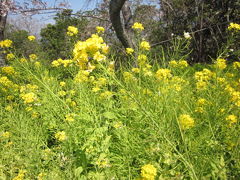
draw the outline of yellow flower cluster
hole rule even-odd
[[[61,132],[57,132],[55,135],[55,138],[59,141],[65,141],[67,138],[66,133],[63,131],[59,131]]]
[[[220,58],[216,60],[215,65],[216,68],[222,70],[226,68],[227,67],[226,62],[226,61],[227,60],[223,59]]]
[[[240,31],[240,24],[234,23],[230,23],[229,27],[228,25],[228,30],[233,30]]]
[[[143,54],[139,54],[137,58],[138,65],[140,66],[140,67],[145,65],[146,64],[148,59],[147,56]]]
[[[142,24],[137,22],[136,21],[132,27],[132,29],[139,30],[141,31],[145,29],[144,28]]]
[[[236,69],[240,69],[240,62],[233,62],[233,68]]]
[[[55,60],[51,63],[53,67],[57,67],[63,65],[65,67],[67,67],[73,63],[73,61],[68,59],[66,60],[64,60],[60,58],[60,59]]]
[[[35,102],[37,99],[37,95],[35,93],[31,92],[30,93],[22,94],[20,96],[24,101],[25,104],[29,104]]]
[[[6,67],[2,67],[2,72],[7,74],[10,75],[14,75],[16,73],[13,67],[11,66],[4,66]]]
[[[203,113],[204,111],[204,106],[208,103],[206,99],[202,98],[198,99],[196,103],[197,107],[196,106],[195,112]]]
[[[125,82],[131,82],[132,81],[137,79],[133,76],[133,74],[129,72],[124,72],[123,75]]]
[[[173,68],[183,68],[188,67],[188,62],[185,60],[175,61],[177,60],[172,60],[169,62],[169,66]]]
[[[33,41],[37,38],[35,36],[31,35],[32,36],[28,36],[28,40],[31,41]]]
[[[216,74],[215,74],[208,69],[204,68],[202,71],[196,72],[195,71],[195,75],[194,75],[197,82],[196,81],[196,86],[198,90],[205,90],[208,84],[208,82],[213,76],[214,78]]]
[[[12,81],[7,78],[9,77],[3,76],[1,77],[0,78],[0,84],[1,84],[6,87],[9,88],[13,88],[14,90],[18,90],[19,86],[18,85],[13,83]]]
[[[181,129],[186,130],[191,128],[194,127],[195,123],[193,118],[189,115],[185,114],[181,114],[183,115],[180,115],[179,120],[178,118]]]
[[[171,78],[172,77],[171,70],[167,69],[159,69],[156,73],[156,75],[155,75],[158,80],[167,80]]]
[[[3,48],[8,48],[12,46],[12,41],[8,39],[1,41],[0,42],[0,47]]]
[[[130,48],[126,48],[126,53],[130,55],[134,52],[134,49]]]
[[[10,132],[6,131],[7,132],[3,132],[1,135],[1,137],[5,138],[9,138],[11,134]]]
[[[101,99],[102,98],[105,99],[109,99],[113,96],[113,92],[109,91],[106,91],[100,94]]]
[[[37,55],[35,54],[30,54],[29,57],[31,61],[32,59],[32,61],[37,59]]]
[[[103,27],[99,26],[96,27],[97,33],[104,33],[105,29]]]
[[[144,50],[148,50],[146,51],[150,50],[150,46],[149,42],[145,41],[142,41],[140,44],[140,49]]]
[[[15,58],[15,55],[11,53],[7,54],[6,58],[7,60],[11,60]]]
[[[232,127],[233,124],[237,123],[237,116],[233,115],[228,115],[226,118],[227,122],[228,120],[229,126],[230,127]]]
[[[73,52],[74,59],[82,70],[90,68],[89,67],[89,62],[90,58],[93,58],[96,62],[103,61],[106,59],[105,53],[106,55],[108,52],[109,47],[104,43],[103,38],[97,35],[98,34],[93,34],[90,38],[85,41],[78,41],[75,45]]]
[[[78,29],[77,28],[73,26],[69,26],[68,29],[67,35],[72,36],[79,34],[78,33]]]
[[[75,119],[74,120],[75,114],[71,113],[72,114],[68,114],[65,116],[65,120],[68,122],[73,122]]]
[[[25,170],[21,170],[19,171],[17,176],[12,179],[14,180],[24,180],[24,177],[27,171]]]
[[[88,82],[89,80],[89,78],[90,72],[85,70],[80,70],[76,76],[75,77],[74,81],[77,82],[81,83],[84,82]]]
[[[149,164],[142,166],[141,169],[141,177],[145,180],[154,180],[157,174],[157,170],[153,165]]]

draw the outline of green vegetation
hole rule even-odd
[[[187,48],[192,36],[178,37],[172,41],[173,46],[167,51],[160,52],[161,60],[154,58],[150,51],[149,42],[138,38],[138,50],[126,49],[126,55],[127,63],[115,67],[114,55],[109,52],[109,48],[102,37],[105,28],[97,27],[97,33],[84,41],[79,41],[75,35],[79,32],[73,27],[69,27],[67,33],[75,44],[66,59],[58,59],[52,62],[51,66],[44,65],[44,60],[33,54],[28,58],[22,58],[12,54],[7,55],[9,66],[2,67],[0,73],[0,111],[1,115],[0,128],[0,179],[12,179],[16,180],[29,179],[47,180],[82,179],[145,179],[149,180],[158,179],[235,179],[240,176],[239,132],[240,82],[240,62],[228,59],[229,45],[224,47],[212,64],[195,64],[190,66],[186,60],[190,50]],[[228,29],[232,35],[228,43],[234,42],[235,34],[239,33],[240,25],[231,24]],[[14,48],[8,39],[0,43],[10,54]],[[144,28],[139,24],[134,24],[135,34],[139,37],[140,31]],[[36,41],[31,36],[28,41]]]

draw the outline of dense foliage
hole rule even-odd
[[[28,179],[138,179],[150,180],[159,179],[237,179],[240,175],[239,133],[240,81],[240,62],[225,60],[231,50],[226,45],[212,64],[197,64],[190,66],[184,58],[188,58],[188,50],[186,54],[178,49],[184,49],[192,40],[189,34],[174,39],[167,55],[162,50],[162,63],[157,63],[160,59],[154,59],[150,52],[151,47],[146,40],[142,40],[139,36],[144,27],[139,23],[135,23],[133,28],[138,46],[137,50],[129,48],[125,50],[130,66],[114,69],[115,60],[109,53],[109,48],[102,38],[104,31],[104,27],[97,27],[95,34],[85,40],[80,41],[77,36],[79,30],[73,26],[67,27],[67,36],[74,38],[75,43],[70,52],[72,59],[58,59],[52,62],[52,66],[44,66],[41,59],[35,54],[31,54],[29,58],[23,59],[12,54],[14,48],[11,40],[0,41],[0,45],[8,52],[7,57],[9,65],[0,69],[0,106],[1,111],[0,134],[0,178],[17,180]],[[229,43],[240,33],[240,25],[232,23],[228,26],[228,31],[231,36]],[[29,41],[35,41],[34,37],[30,36]]]

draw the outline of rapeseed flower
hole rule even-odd
[[[140,44],[140,48],[144,50],[150,50],[150,44],[146,41],[142,41]]]
[[[189,115],[185,114],[181,114],[183,115],[180,115],[178,120],[180,125],[181,129],[186,130],[191,128],[194,127],[195,123],[193,118]]]
[[[105,30],[104,27],[98,26],[96,27],[97,33],[104,33]]]
[[[166,80],[171,78],[172,77],[171,70],[167,69],[159,69],[156,73],[156,75],[155,75],[158,80]]]
[[[231,30],[240,31],[240,24],[234,23],[230,23],[229,27],[228,25],[228,30]]]
[[[136,21],[132,27],[133,29],[142,31],[143,29],[144,31],[144,28],[142,24],[137,22]]]
[[[78,29],[76,27],[72,26],[68,26],[68,30],[67,35],[72,36],[79,34],[78,33]]]
[[[130,48],[126,48],[126,53],[131,55],[134,51],[134,49]]]
[[[24,180],[25,175],[27,171],[25,170],[21,170],[17,173],[19,174],[11,180]]]
[[[24,101],[25,104],[29,104],[32,103],[37,100],[37,98],[36,94],[35,94],[32,92],[24,94],[22,94],[21,97]]]
[[[55,135],[55,138],[59,141],[65,141],[67,138],[66,133],[63,131],[59,131],[61,132],[57,132]]]
[[[215,67],[218,69],[222,70],[226,68],[227,67],[226,62],[226,60],[224,59],[219,58],[219,60],[218,58],[216,62],[215,63]]]
[[[3,48],[7,48],[11,47],[13,42],[11,40],[7,39],[6,40],[0,41],[0,47]]]
[[[157,170],[153,165],[149,164],[142,166],[141,169],[141,177],[145,180],[154,180],[157,174]]]
[[[30,54],[29,56],[30,60],[36,60],[37,59],[37,55],[35,54]]]
[[[63,82],[61,82],[58,84],[63,87],[67,84],[66,83],[62,81]]]
[[[234,69],[240,69],[240,62],[233,62],[233,65]]]
[[[229,126],[230,127],[232,127],[233,124],[237,123],[237,116],[233,115],[228,115],[226,118],[227,122],[228,120]]]
[[[142,54],[138,55],[137,59],[139,66],[142,66],[146,64],[147,60],[148,59],[146,55]]]
[[[75,119],[74,120],[75,114],[71,113],[72,114],[68,114],[65,116],[65,120],[68,122],[73,122]]]
[[[7,54],[6,58],[7,60],[11,60],[15,58],[15,55],[11,53]]]
[[[37,38],[35,36],[31,35],[32,36],[28,36],[28,40],[31,41],[33,41]]]
[[[4,66],[6,67],[2,67],[2,72],[8,74],[8,75],[12,75],[16,73],[13,67],[11,66]]]

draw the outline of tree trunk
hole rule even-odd
[[[0,11],[0,41],[4,40],[4,32],[6,24],[7,17],[7,13],[4,13],[1,11],[2,9],[1,5],[0,8],[1,8]],[[5,58],[3,52],[2,54],[2,50],[0,47],[0,67],[5,65],[6,64],[5,62]]]
[[[125,48],[132,47],[132,44],[126,32],[124,27],[122,26],[120,13],[122,8],[124,4],[127,0],[111,0],[110,3],[109,11],[110,17],[111,22],[118,38],[121,42]]]
[[[126,1],[123,6],[122,8],[122,12],[124,23],[124,28],[128,38],[131,47],[135,46],[133,39],[134,35],[132,28],[133,22],[133,18],[131,10],[129,1]]]

